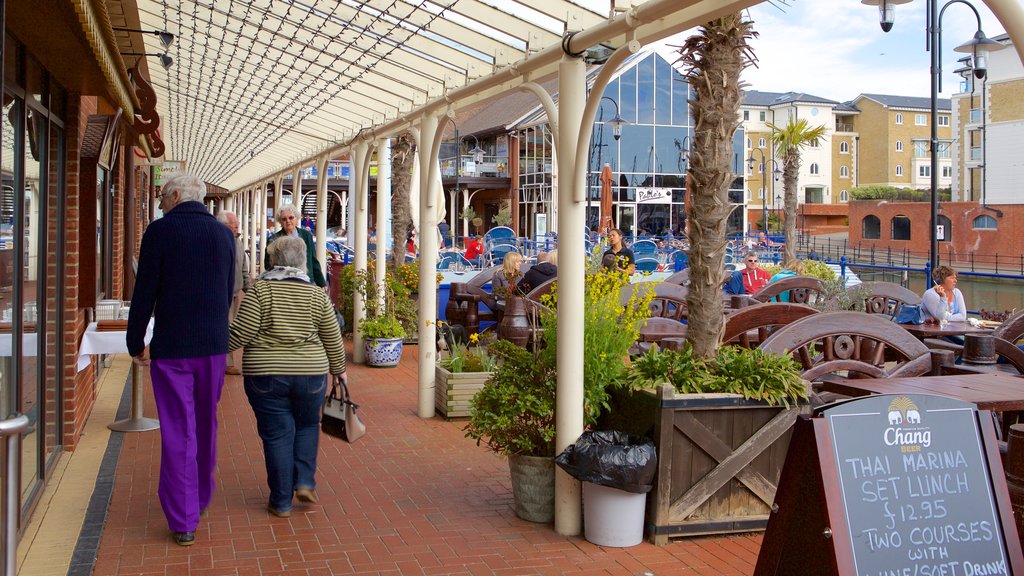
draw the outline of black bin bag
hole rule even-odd
[[[576,479],[633,493],[647,493],[653,488],[653,481],[657,468],[656,448],[653,441],[644,437],[617,431],[588,431],[583,433],[574,445],[570,445],[556,457],[556,464]]]

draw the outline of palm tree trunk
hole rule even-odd
[[[695,124],[694,143],[690,156],[687,184],[690,195],[687,207],[690,245],[689,260],[691,271],[687,305],[689,312],[687,338],[698,357],[711,357],[716,354],[724,328],[722,287],[727,278],[723,269],[726,241],[725,233],[728,216],[732,210],[728,196],[728,188],[734,177],[731,167],[733,152],[733,136],[739,124],[741,93],[739,81],[741,71],[750,61],[750,50],[746,40],[752,36],[751,23],[743,20],[740,14],[731,14],[706,24],[680,48],[680,59],[686,67],[686,78],[697,96],[689,101]]]
[[[800,164],[800,157],[798,153],[785,155],[783,163],[784,193],[784,242],[785,240],[783,263],[789,262],[796,259],[796,226],[798,177]]]
[[[404,134],[399,136],[392,149],[392,235],[393,239],[392,260],[392,270],[405,261],[406,245],[406,240],[409,229],[412,224],[412,216],[409,196],[410,192],[411,172],[414,157],[413,144],[410,135]]]

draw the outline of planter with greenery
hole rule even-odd
[[[470,344],[456,343],[450,339],[449,350],[444,356],[440,356],[435,369],[435,407],[440,414],[449,418],[464,417],[469,416],[472,399],[484,386],[487,380],[491,378],[496,362],[476,333],[469,336]],[[447,331],[448,325],[442,321],[437,321],[438,330],[442,335]]]
[[[473,400],[466,434],[498,453],[509,457],[517,516],[548,523],[553,516],[553,505],[556,369],[557,347],[557,288],[541,300],[547,306],[540,319],[542,330],[541,343],[531,352],[508,341],[498,340],[488,348],[498,363],[493,375]],[[637,340],[653,291],[638,290],[625,308],[618,301],[620,289],[630,281],[625,272],[601,272],[590,277],[586,283],[585,302],[584,415],[585,426],[594,426],[601,411],[607,410],[610,390],[624,385],[629,348]],[[526,471],[544,471],[543,480],[529,483],[535,489],[544,488],[537,494],[521,484],[528,476]],[[542,502],[532,511],[526,509],[525,502]],[[544,458],[543,464],[538,464],[535,458]]]
[[[485,444],[494,452],[509,457],[515,513],[519,517],[529,521],[545,523],[553,521],[554,505],[555,405],[556,378],[555,358],[550,349],[530,352],[507,341],[498,340],[489,349],[499,363],[492,376],[472,400],[469,424],[464,428],[467,436]]]
[[[360,335],[364,338],[367,366],[388,367],[396,366],[401,359],[403,341],[408,334],[397,314],[397,299],[395,289],[404,290],[403,286],[395,280],[384,285],[384,299],[379,297],[378,286],[373,282],[369,272],[360,271],[351,275],[353,290],[358,290],[366,305],[367,314],[358,327]]]
[[[791,357],[770,354],[760,350],[726,346],[713,359],[698,359],[688,345],[679,351],[655,349],[632,362],[626,379],[639,394],[633,400],[648,409],[655,404],[653,419],[637,425],[652,427],[658,451],[659,469],[653,497],[649,499],[647,524],[651,527],[651,541],[664,545],[670,536],[728,533],[763,529],[766,524],[789,442],[790,429],[798,414],[809,412],[808,383],[801,378],[799,367]]]

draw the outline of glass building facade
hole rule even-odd
[[[590,144],[587,177],[588,194],[587,225],[591,230],[598,227],[600,215],[601,185],[600,172],[607,163],[613,174],[612,189],[613,223],[627,235],[683,235],[685,220],[687,151],[693,143],[693,128],[688,106],[689,88],[683,76],[658,54],[648,53],[627,61],[618,77],[609,83],[603,94],[597,114]],[[535,235],[535,213],[550,213],[552,198],[551,174],[553,162],[550,127],[546,124],[520,130],[519,198],[521,234]],[[745,229],[743,203],[743,145],[745,138],[741,127],[734,136],[732,170],[737,176],[730,187],[730,202],[737,205],[729,219],[728,234],[739,234]],[[619,140],[613,137],[610,122],[617,112],[626,122]]]

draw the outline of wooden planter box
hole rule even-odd
[[[493,372],[478,372],[452,373],[436,364],[435,369],[435,407],[440,414],[448,418],[468,417],[473,396],[481,389],[486,381],[492,376]]]
[[[676,394],[671,385],[664,385],[657,392],[658,407],[655,426],[658,466],[655,487],[648,499],[646,526],[651,542],[663,546],[671,536],[705,535],[763,530],[766,526],[789,444],[792,426],[799,414],[811,412],[810,403],[792,406],[788,409],[746,400],[738,394]]]

